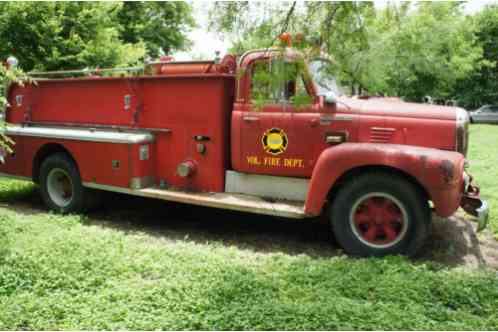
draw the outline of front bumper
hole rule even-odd
[[[464,192],[461,201],[460,205],[464,210],[466,212],[476,217],[478,226],[477,231],[479,232],[486,228],[488,223],[489,215],[489,208],[487,202],[481,199],[479,195],[480,190],[477,185],[472,184],[472,177],[466,174],[465,175],[465,183]]]

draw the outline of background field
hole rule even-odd
[[[494,239],[498,234],[498,218],[494,212],[498,207],[498,127],[474,124],[471,128],[470,167],[492,209],[490,230],[477,236],[461,214],[446,220],[434,219],[433,234],[420,258],[413,260],[397,257],[377,259],[356,259],[345,256],[330,240],[326,225],[299,223],[273,218],[193,207],[118,195],[108,195],[105,208],[86,216],[57,216],[45,211],[32,184],[0,179],[0,330],[119,329],[147,330],[152,329],[474,329],[498,329],[498,245]]]

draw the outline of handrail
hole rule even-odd
[[[110,72],[133,71],[143,71],[145,67],[124,67],[120,68],[110,68],[98,69],[100,68],[92,69],[72,70],[50,71],[41,72],[37,71],[28,72],[28,75],[33,76],[42,76],[59,75],[82,74],[101,73]]]

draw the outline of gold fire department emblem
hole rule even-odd
[[[275,155],[281,154],[286,150],[288,143],[288,139],[286,133],[282,129],[276,128],[272,128],[264,132],[262,139],[262,142],[265,152]]]

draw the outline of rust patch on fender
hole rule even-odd
[[[451,161],[447,160],[442,160],[440,165],[439,168],[441,170],[445,183],[449,183],[453,180],[454,176],[454,165]]]

